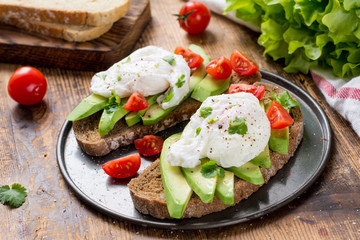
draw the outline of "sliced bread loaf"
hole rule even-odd
[[[159,219],[170,218],[167,208],[160,169],[160,160],[158,159],[143,171],[137,178],[133,178],[128,185],[135,208],[141,213],[145,214],[149,214]],[[288,154],[281,154],[276,152],[270,151],[271,164],[271,168],[261,168],[261,172],[264,178],[265,185],[269,180],[270,178],[276,174],[278,170],[282,168],[294,154],[301,141],[303,134],[303,121],[300,107],[296,107],[291,109],[290,113],[294,119],[294,123],[289,127],[289,150]],[[209,203],[203,203],[194,192],[186,207],[186,208],[182,218],[201,217],[205,215],[223,210],[233,205],[225,205],[219,198],[215,196],[213,202]],[[262,186],[253,184],[235,177],[234,190],[234,205],[240,202],[241,200],[246,199],[253,193],[257,191]],[[266,92],[263,99],[269,100],[270,96],[270,91],[274,91],[278,93],[284,91],[272,85],[264,83],[256,83],[253,85],[262,85],[266,87]],[[239,79],[238,75],[236,78]]]
[[[76,24],[98,26],[102,26],[110,24],[116,21],[122,17],[128,12],[130,4],[130,0],[75,0],[77,1],[69,0],[0,0],[0,17],[5,18],[9,17],[29,20],[30,21],[41,21],[54,23],[71,24]]]
[[[114,129],[105,136],[101,137],[98,131],[98,128],[101,112],[91,115],[91,116],[81,120],[73,122],[73,128],[77,141],[84,152],[90,155],[98,156],[102,156],[107,154],[111,151],[126,145],[132,144],[135,139],[141,138],[146,135],[153,134],[176,125],[176,124],[189,119],[196,111],[201,104],[201,103],[190,98],[181,103],[177,108],[156,124],[148,126],[145,126],[139,123],[131,127],[127,126],[126,122],[122,119],[115,124]],[[259,81],[262,75],[258,72],[254,74],[246,77],[242,76],[232,77],[232,83],[244,81],[249,82]]]
[[[18,28],[28,32],[33,32],[52,37],[59,38],[69,41],[74,42],[82,42],[91,40],[95,39],[99,37],[111,29],[112,23],[101,26],[78,25],[70,24],[65,24],[36,21],[31,21],[18,18],[9,17],[5,18],[0,17],[0,22],[10,25],[16,26]]]

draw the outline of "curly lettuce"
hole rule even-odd
[[[271,56],[274,60],[283,59],[286,66],[284,70],[290,73],[294,73],[299,71],[307,74],[309,70],[312,66],[320,66],[331,69],[335,75],[341,78],[353,77],[360,75],[360,0],[226,0],[225,13],[229,11],[235,11],[237,17],[261,28],[261,34],[258,39],[258,43],[265,48],[264,54]]]

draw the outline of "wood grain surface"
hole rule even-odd
[[[150,0],[131,0],[130,8],[126,16],[114,23],[111,29],[100,37],[91,41],[85,42],[70,42],[34,33],[29,34],[9,25],[0,25],[0,62],[36,65],[48,67],[56,67],[68,69],[98,71],[110,67],[113,62],[121,60],[130,53],[144,29],[147,26],[151,19],[150,4]]]
[[[259,35],[220,16],[214,14],[206,32],[197,36],[190,36],[180,30],[172,14],[178,11],[183,2],[179,1],[155,0],[151,2],[152,20],[136,44],[136,49],[151,44],[171,50],[178,46],[193,43],[200,45],[213,57],[221,55],[229,56],[234,49],[239,49],[259,64],[262,69],[278,74],[297,84],[311,94],[322,107],[329,118],[334,135],[334,140],[331,158],[320,178],[307,191],[294,201],[270,214],[255,220],[231,226],[206,230],[178,231],[143,227],[112,218],[102,214],[85,205],[75,197],[73,191],[66,185],[57,165],[55,147],[59,130],[67,115],[89,91],[90,80],[94,72],[62,70],[55,68],[40,68],[47,78],[49,86],[48,91],[43,102],[33,106],[19,106],[7,94],[7,82],[11,75],[20,65],[0,63],[0,137],[0,185],[20,183],[28,189],[28,195],[23,206],[14,210],[0,204],[0,239],[185,239],[360,239],[360,156],[360,140],[348,123],[328,105],[314,83],[308,75],[298,74],[285,74],[282,63],[276,63],[262,54],[264,49],[255,42]]]

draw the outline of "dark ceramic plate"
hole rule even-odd
[[[250,220],[271,212],[287,204],[300,195],[319,177],[329,158],[332,138],[330,126],[326,115],[313,98],[302,89],[285,79],[273,74],[262,71],[263,81],[271,83],[289,91],[300,103],[304,121],[304,134],[303,139],[294,157],[265,185],[247,199],[234,206],[218,213],[211,214],[198,219],[197,218],[180,220],[160,220],[147,215],[140,214],[134,207],[127,186],[129,179],[117,179],[107,176],[103,171],[101,165],[107,161],[137,152],[133,145],[121,148],[103,157],[92,157],[83,153],[77,143],[72,128],[72,123],[67,121],[62,125],[57,144],[57,158],[61,173],[66,181],[79,198],[87,204],[101,212],[116,218],[145,226],[149,226],[176,229],[201,229],[218,227],[230,225]],[[183,129],[185,122],[158,134],[165,138]],[[154,159],[143,159],[139,172],[143,171]]]

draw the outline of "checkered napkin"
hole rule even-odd
[[[318,67],[311,69],[311,74],[314,81],[331,107],[332,107],[346,119],[349,121],[352,127],[360,138],[360,76],[349,79],[339,79],[329,70],[322,69]],[[207,5],[211,11],[222,15],[224,11],[225,1],[227,0],[197,0]],[[240,19],[236,18],[234,11],[227,13],[225,16],[233,21],[245,26],[255,31],[260,32],[260,29]]]

